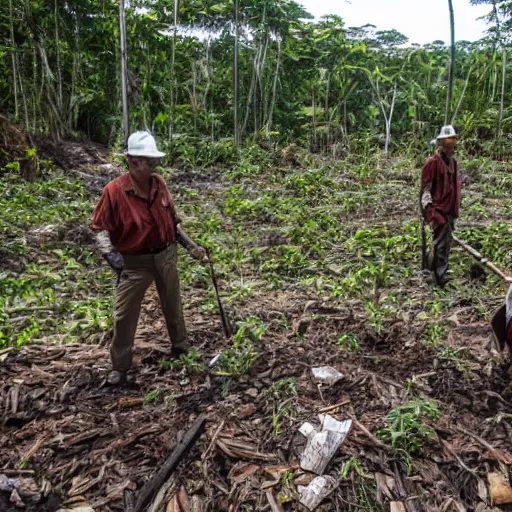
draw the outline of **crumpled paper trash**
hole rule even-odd
[[[338,485],[338,481],[334,478],[330,476],[318,476],[306,487],[302,486],[298,486],[298,490],[300,494],[299,502],[311,511],[318,507],[322,501],[334,491]]]
[[[304,423],[299,430],[308,440],[306,447],[300,461],[300,466],[303,470],[312,472],[318,475],[322,475],[330,461],[337,451],[348,435],[352,426],[352,420],[338,421],[334,418],[328,415],[319,415],[321,426],[320,428],[316,428],[308,422]]]

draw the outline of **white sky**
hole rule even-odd
[[[350,2],[343,0],[296,0],[301,4],[313,15],[317,17],[328,14],[336,14],[343,18],[347,26],[360,26],[370,23],[377,26],[379,30],[395,29],[407,36],[411,43],[426,44],[438,39],[449,43],[450,37],[448,0],[350,0]],[[455,34],[456,40],[466,40],[473,41],[481,38],[486,28],[485,22],[477,19],[491,10],[487,5],[471,6],[470,0],[453,0],[455,19]]]

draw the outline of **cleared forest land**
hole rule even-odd
[[[452,285],[443,290],[433,286],[429,273],[421,271],[418,208],[419,162],[406,157],[384,160],[377,152],[337,161],[298,151],[292,165],[258,146],[242,152],[238,166],[191,171],[162,168],[188,231],[211,250],[223,301],[236,332],[229,341],[223,334],[208,268],[180,251],[180,268],[187,325],[195,351],[180,361],[168,361],[167,333],[154,288],[148,291],[137,333],[135,367],[125,388],[113,389],[104,384],[109,367],[108,348],[112,326],[113,274],[95,255],[87,227],[92,209],[104,184],[124,170],[118,162],[107,163],[98,149],[76,147],[65,171],[48,165],[39,178],[29,184],[13,173],[0,178],[0,225],[2,233],[1,320],[0,406],[4,412],[0,435],[0,472],[35,480],[50,497],[26,510],[57,510],[66,499],[103,512],[124,510],[127,491],[138,491],[160,467],[181,435],[201,413],[207,414],[207,428],[164,491],[158,510],[256,511],[299,510],[297,485],[307,485],[315,475],[300,470],[299,464],[306,440],[298,431],[306,420],[317,426],[319,412],[354,421],[348,437],[325,471],[336,479],[337,487],[317,510],[448,510],[493,510],[494,483],[501,473],[508,477],[512,436],[508,356],[495,352],[488,319],[504,299],[506,288],[495,276],[476,271],[471,258],[454,247],[451,260]],[[464,201],[456,233],[505,270],[511,268],[512,163],[460,157]],[[312,367],[333,366],[344,376],[333,386],[319,385],[312,376]],[[0,510],[10,510],[7,493],[0,493]],[[211,369],[207,363],[221,351],[221,357]]]

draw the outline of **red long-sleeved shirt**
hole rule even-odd
[[[434,155],[428,159],[424,166],[422,174],[421,191],[420,197],[423,197],[424,192],[429,189],[432,199],[432,207],[427,212],[427,220],[432,227],[435,228],[446,223],[446,216],[458,219],[461,200],[461,190],[460,179],[458,171],[458,165],[455,159],[444,156],[439,151]]]
[[[172,242],[176,241],[175,223],[178,222],[172,198],[163,179],[156,175],[152,175],[149,199],[145,199],[139,196],[133,186],[130,175],[126,173],[107,184],[95,209],[91,226],[95,230],[101,231],[105,230],[109,232],[112,244],[117,251],[126,254],[134,254],[149,249],[153,249]]]

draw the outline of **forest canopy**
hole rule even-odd
[[[385,131],[388,118],[394,144],[416,144],[413,140],[429,140],[445,119],[445,101],[450,55],[449,42],[435,41],[426,45],[411,44],[404,35],[395,30],[377,30],[375,26],[348,27],[339,16],[324,16],[317,22],[299,3],[289,0],[179,1],[146,0],[130,2],[126,7],[128,70],[128,91],[131,127],[148,129],[178,147],[188,141],[214,142],[234,136],[234,110],[237,106],[237,135],[242,142],[263,138],[282,143],[300,142],[316,151],[356,133],[359,138],[377,142]],[[122,133],[119,25],[119,3],[111,0],[8,0],[0,6],[0,100],[0,109],[28,131],[63,136],[82,134],[97,141],[114,144]],[[488,34],[478,42],[458,41],[456,45],[452,96],[447,116],[467,138],[490,140],[509,131],[512,125],[512,88],[506,86],[509,67],[507,56],[511,43],[512,1],[473,0],[473,4],[489,3]],[[233,80],[235,59],[238,77]]]

